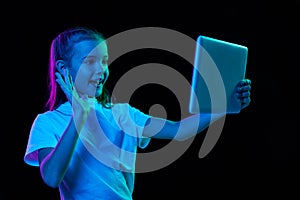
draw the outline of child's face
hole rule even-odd
[[[83,41],[73,46],[73,53],[71,61],[70,73],[74,82],[74,85],[78,93],[82,95],[86,94],[90,97],[97,97],[101,95],[103,88],[103,86],[107,79],[109,74],[108,65],[108,53],[107,46],[105,42],[101,42],[98,46],[94,41]]]

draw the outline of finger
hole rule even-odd
[[[57,77],[56,81],[60,86],[63,91],[70,102],[72,102],[72,98],[78,98],[78,95],[75,94],[77,94],[76,91],[74,91],[73,87],[68,80],[69,79],[63,79],[61,74],[57,72],[58,73],[55,73]]]
[[[74,97],[76,101],[82,105],[83,105],[83,104],[86,100],[87,102],[88,96],[87,94],[83,95],[79,94],[76,89],[77,88],[73,87],[72,93],[73,99]]]
[[[243,98],[241,99],[241,103],[250,103],[251,99],[250,97],[246,97],[248,98]]]
[[[237,88],[237,92],[243,92],[250,91],[251,90],[251,86],[249,85],[245,85],[247,86],[238,86]]]
[[[240,99],[250,97],[251,94],[250,91],[246,91],[248,92],[242,92],[236,93],[237,98]]]
[[[72,96],[78,100],[80,99],[80,97],[78,93],[74,87],[73,86],[72,92]]]
[[[246,107],[250,104],[251,100],[250,98],[243,98],[241,101],[241,105],[242,109]]]
[[[65,80],[66,83],[72,91],[73,88],[73,82],[70,74],[68,69],[66,69],[66,73],[65,77],[66,75]]]
[[[67,89],[67,87],[64,80],[63,79],[61,74],[57,72],[55,74],[57,78],[56,81],[61,87],[63,90],[66,89]]]
[[[239,86],[251,85],[251,80],[249,79],[243,79],[243,80],[239,82]]]
[[[66,96],[69,101],[72,97],[70,90],[68,89],[62,80],[58,78],[57,80],[56,78],[56,83],[57,81],[58,85],[59,83],[62,90]]]
[[[83,108],[85,108],[88,102],[88,95],[84,94],[86,95],[79,95],[75,90],[74,95],[74,99],[77,103],[78,104]]]

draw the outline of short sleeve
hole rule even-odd
[[[138,144],[140,148],[144,148],[149,144],[150,140],[150,138],[144,137],[143,134],[144,127],[145,127],[148,120],[149,118],[150,120],[150,116],[144,113],[138,109],[133,107],[128,104],[128,105],[130,109],[130,114],[132,118],[138,127]]]
[[[150,138],[143,137],[143,131],[146,124],[150,116],[144,113],[138,109],[133,107],[127,103],[123,103],[125,104],[117,104],[112,107],[113,111],[114,118],[118,125],[125,133],[134,137],[137,137],[138,141],[137,140],[138,144],[137,145],[141,148],[145,148],[149,143],[150,142]]]
[[[31,127],[24,159],[25,163],[26,163],[33,166],[39,166],[38,159],[38,149],[44,148],[47,147],[53,147],[57,144],[58,140],[55,134],[55,128],[54,126],[49,119],[45,115],[39,114],[35,119]]]

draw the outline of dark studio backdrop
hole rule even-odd
[[[134,28],[151,26],[168,28],[178,31],[195,39],[200,34],[244,45],[249,49],[246,77],[252,80],[252,101],[250,106],[237,115],[227,115],[222,134],[212,151],[205,157],[201,159],[197,156],[206,132],[197,135],[190,147],[180,158],[166,167],[157,171],[146,173],[136,173],[134,199],[182,199],[178,196],[184,196],[188,199],[199,199],[209,196],[237,197],[241,199],[247,197],[288,195],[297,194],[293,181],[299,182],[298,164],[299,160],[298,148],[299,142],[297,123],[299,105],[296,99],[298,79],[295,69],[298,65],[298,37],[296,12],[300,6],[296,3],[280,4],[248,1],[226,2],[203,2],[186,4],[173,2],[168,4],[142,2],[136,4],[118,3],[114,5],[91,5],[75,8],[53,4],[35,5],[40,7],[35,9],[26,3],[28,7],[13,9],[10,17],[15,19],[8,23],[13,29],[14,42],[18,45],[10,53],[14,52],[10,63],[14,63],[9,69],[16,84],[12,84],[13,88],[7,92],[13,97],[18,91],[22,96],[13,100],[14,106],[10,107],[14,114],[9,116],[10,129],[8,133],[8,140],[3,141],[5,149],[3,165],[5,181],[2,187],[0,199],[16,199],[20,196],[24,199],[59,199],[58,190],[49,188],[42,182],[38,168],[28,166],[23,162],[29,131],[34,118],[41,111],[47,99],[47,71],[50,41],[65,28],[80,25],[96,28],[107,37]],[[110,75],[107,85],[110,90],[123,74],[134,67],[151,62],[165,64],[175,69],[185,76],[187,80],[191,80],[192,66],[180,57],[161,50],[139,50],[123,55],[110,66]],[[180,116],[178,100],[168,88],[156,85],[147,85],[137,89],[129,103],[147,113],[152,104],[162,104],[165,108],[169,119],[178,120]],[[161,149],[168,142],[153,140],[147,150]]]

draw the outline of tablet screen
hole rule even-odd
[[[245,76],[248,52],[248,48],[244,46],[200,35],[197,39],[192,80],[191,85],[191,92],[189,108],[189,112],[194,114],[199,112],[204,113],[208,112],[211,113],[239,113],[241,109],[241,106],[234,96],[235,92],[236,86]]]

